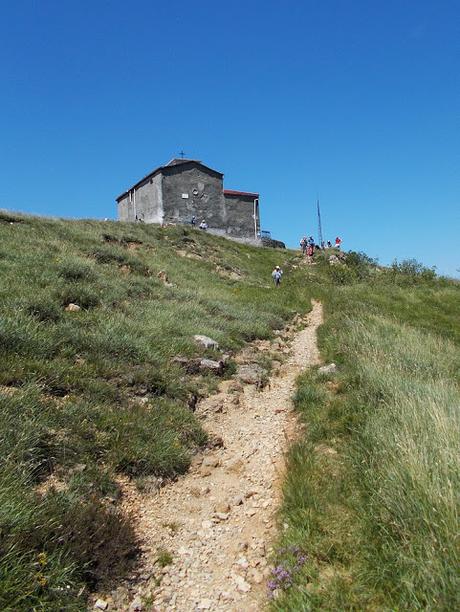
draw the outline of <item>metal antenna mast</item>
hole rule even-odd
[[[317,202],[317,206],[318,226],[318,231],[319,245],[322,246],[323,244],[323,239],[322,228],[321,217],[319,199],[318,197]]]

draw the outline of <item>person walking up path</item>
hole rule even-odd
[[[308,241],[306,237],[305,236],[301,239],[300,244],[301,250],[303,255],[304,255],[307,247]]]
[[[280,266],[277,265],[273,271],[272,273],[272,277],[274,281],[275,287],[277,287],[280,285],[283,272],[280,267]]]

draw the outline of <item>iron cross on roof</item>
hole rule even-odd
[[[181,159],[184,159],[185,155],[185,153],[182,149],[179,154],[180,154]]]

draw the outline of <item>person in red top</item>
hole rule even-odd
[[[335,242],[335,248],[336,248],[340,249],[342,240],[341,239],[340,237],[336,237]]]

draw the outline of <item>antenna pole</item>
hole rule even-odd
[[[318,226],[318,231],[319,245],[322,246],[323,242],[322,226],[319,199],[318,197],[317,202],[317,206]]]

